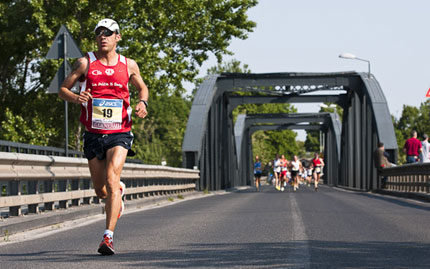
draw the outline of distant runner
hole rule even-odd
[[[282,153],[281,158],[281,168],[280,183],[280,190],[283,191],[284,191],[288,181],[287,177],[287,173],[288,169],[287,169],[289,162]]]
[[[257,191],[259,191],[260,185],[260,181],[262,173],[261,163],[258,155],[256,155],[255,160],[254,167],[255,185]]]
[[[312,159],[314,170],[314,181],[315,191],[317,191],[320,178],[324,164],[323,160],[320,158],[318,153],[315,153],[315,156],[313,160]]]
[[[278,190],[280,190],[279,181],[280,181],[281,167],[281,163],[279,158],[279,154],[276,154],[275,157],[275,159],[273,163],[273,168],[275,179],[275,188]]]
[[[298,188],[298,176],[301,169],[301,163],[298,159],[296,155],[295,156],[294,154],[293,159],[290,163],[291,170],[291,174],[293,186],[294,193]]]

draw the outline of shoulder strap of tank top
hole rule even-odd
[[[94,52],[89,52],[87,53],[89,57],[89,62],[91,63],[97,60],[96,56],[95,56]]]
[[[127,65],[126,58],[125,56],[121,55],[120,54],[119,60],[120,62],[126,65]]]

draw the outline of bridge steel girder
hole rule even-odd
[[[341,125],[338,115],[334,113],[296,113],[294,114],[260,114],[246,115],[244,114],[238,115],[235,126],[236,150],[238,153],[238,166],[239,176],[242,184],[252,185],[253,173],[252,136],[253,132],[260,130],[293,129],[319,129],[325,132],[325,139],[324,158],[326,165],[324,168],[324,180],[326,184],[337,186],[339,172]],[[272,125],[259,125],[262,123],[275,123]],[[296,124],[299,123],[316,123],[318,122],[322,124]]]
[[[255,132],[259,130],[266,131],[270,131],[270,130],[274,131],[291,130],[314,130],[321,131],[325,130],[325,126],[321,124],[286,124],[284,125],[259,125],[250,127],[250,133],[251,135]]]
[[[255,104],[278,103],[327,103],[336,103],[340,105],[345,103],[347,99],[347,94],[329,95],[307,95],[289,94],[291,95],[275,96],[245,96],[231,95],[228,97],[230,102],[230,106],[231,112],[238,106],[244,104]]]
[[[366,73],[348,72],[338,73],[279,73],[257,74],[237,74],[227,73],[211,75],[206,78],[200,86],[195,95],[188,122],[182,148],[183,156],[183,166],[189,168],[197,167],[200,171],[200,179],[197,183],[197,189],[217,190],[240,185],[238,166],[233,127],[232,107],[241,103],[236,101],[232,105],[231,93],[244,91],[251,94],[249,90],[264,89],[265,92],[254,94],[260,96],[275,96],[279,98],[291,94],[289,102],[297,98],[310,98],[307,90],[328,92],[333,95],[334,90],[343,89],[342,95],[336,103],[342,107],[344,112],[342,122],[339,173],[338,181],[335,185],[353,189],[366,190],[376,189],[380,187],[380,183],[377,179],[377,172],[373,165],[372,153],[377,146],[378,141],[384,142],[386,150],[391,156],[390,161],[396,162],[398,148],[390,113],[383,92],[374,76]],[[269,89],[285,89],[285,92],[275,91],[271,95]],[[242,102],[260,102],[260,100],[253,101],[249,98]]]

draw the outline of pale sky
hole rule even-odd
[[[234,52],[234,56],[226,56],[224,60],[237,59],[243,64],[248,64],[250,69],[254,73],[283,72],[331,72],[350,71],[367,72],[368,67],[366,62],[338,58],[339,53],[348,52],[371,62],[371,71],[381,85],[388,103],[391,114],[399,119],[404,104],[418,107],[426,99],[425,95],[430,87],[430,71],[428,67],[430,60],[430,1],[424,0],[401,1],[397,0],[364,0],[358,1],[336,0],[260,0],[257,6],[248,11],[249,18],[258,24],[246,40],[234,39],[229,49]],[[300,105],[295,104],[300,112],[312,112],[320,110],[317,104]],[[208,68],[216,65],[216,60],[212,58],[201,67],[201,76],[205,75]],[[303,134],[299,133],[299,139],[303,140]]]

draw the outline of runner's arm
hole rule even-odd
[[[139,100],[143,100],[146,101],[148,100],[149,92],[147,87],[142,78],[140,74],[139,68],[137,64],[134,60],[130,59],[128,59],[128,67],[130,76],[130,80],[131,84],[135,86],[138,92]],[[136,112],[135,114],[139,117],[141,118],[145,118],[147,114],[147,109],[146,105],[142,102],[139,101],[135,108]]]
[[[66,77],[59,90],[59,97],[64,100],[68,102],[80,104],[89,101],[92,97],[90,93],[90,88],[86,91],[79,94],[79,95],[72,92],[71,89],[75,84],[81,77],[85,77],[88,67],[88,60],[85,56],[77,60],[74,65],[70,74]]]

